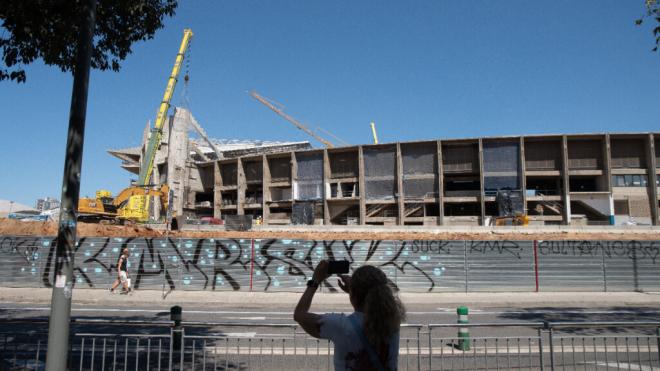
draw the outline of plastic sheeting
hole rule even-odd
[[[425,144],[405,145],[401,145],[401,151],[403,167],[403,191],[405,198],[413,198],[436,197],[438,194],[438,176],[436,172],[437,166],[437,145],[434,143],[423,143]]]
[[[294,191],[296,200],[319,200],[323,198],[323,153],[296,153],[297,169],[297,173],[296,190]]]
[[[251,161],[253,162],[244,162],[244,171],[247,182],[257,182],[255,181],[261,182],[263,173],[263,166],[261,162]]]
[[[386,147],[366,147],[363,151],[365,178],[365,195],[367,199],[389,199],[394,198],[396,191],[396,148],[392,146]]]
[[[237,185],[237,163],[230,163],[228,164],[221,164],[220,169],[222,180],[223,185]]]
[[[494,143],[484,142],[483,147],[484,190],[489,193],[495,192],[500,189],[509,190],[516,190],[520,188],[520,167],[519,142],[492,142]]]
[[[268,158],[268,165],[270,172],[271,182],[279,182],[290,181],[291,176],[291,172],[290,157],[284,158]]]

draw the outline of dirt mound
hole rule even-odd
[[[108,237],[159,237],[165,235],[164,231],[158,231],[148,227],[142,226],[119,226],[84,223],[78,223],[77,228],[77,235],[80,237],[86,236],[87,237],[97,236]],[[31,236],[53,236],[57,235],[58,225],[56,222],[23,221],[8,219],[0,219],[0,235]]]
[[[534,240],[656,240],[660,239],[659,229],[637,229],[625,230],[613,228],[609,230],[589,231],[553,229],[546,231],[540,231],[536,229],[525,229],[513,231],[505,230],[476,229],[470,232],[445,230],[429,231],[394,231],[388,232],[376,231],[372,232],[356,231],[324,231],[322,227],[312,230],[264,231],[237,232],[220,230],[200,231],[178,231],[168,232],[140,225],[132,226],[103,225],[98,224],[78,223],[77,232],[78,237],[150,237],[215,238],[263,239],[268,238],[322,240]],[[0,235],[25,236],[55,236],[57,232],[57,222],[20,221],[9,219],[0,219]]]

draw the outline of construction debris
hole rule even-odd
[[[463,230],[440,229],[392,230],[388,231],[376,230],[367,232],[364,228],[356,227],[357,231],[351,231],[351,226],[337,231],[324,231],[319,227],[289,228],[282,230],[265,228],[247,232],[227,231],[221,229],[168,231],[154,228],[146,225],[124,226],[78,223],[77,232],[78,237],[141,237],[154,238],[161,237],[184,238],[268,239],[274,238],[281,239],[331,240],[632,240],[658,240],[658,231],[651,228],[624,228],[572,229],[549,229],[529,228],[525,229],[475,228],[469,231]],[[57,232],[57,222],[34,222],[0,219],[0,236],[55,236]]]

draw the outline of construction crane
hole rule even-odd
[[[255,99],[260,102],[280,116],[294,125],[299,129],[311,136],[315,139],[320,142],[328,148],[333,148],[334,146],[332,143],[324,139],[316,134],[304,125],[292,117],[287,114],[281,109],[275,106],[269,99],[265,98],[257,93],[256,91],[252,90],[249,94]]]
[[[171,101],[184,58],[193,34],[192,29],[184,29],[184,33],[174,65],[168,80],[164,95],[158,110],[156,120],[147,144],[147,148],[140,167],[138,182],[133,185],[121,191],[116,197],[112,197],[110,192],[103,190],[96,192],[96,198],[80,198],[78,213],[79,220],[93,221],[130,222],[147,222],[149,218],[149,200],[153,197],[158,197],[165,208],[169,202],[169,188],[167,184],[161,185],[151,184],[155,157],[161,142],[164,123],[166,121]]]
[[[153,171],[153,165],[154,159],[162,138],[162,129],[166,119],[170,107],[170,103],[185,54],[193,34],[191,29],[184,29],[184,35],[171,73],[167,85],[164,96],[159,108],[154,126],[151,132],[145,156],[146,161],[142,161],[137,186],[143,186],[148,185]]]
[[[371,126],[373,137],[374,144],[378,144],[378,140],[376,131],[375,124],[374,122],[371,122]]]

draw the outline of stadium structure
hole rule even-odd
[[[656,143],[660,141],[660,133],[618,133],[562,134],[431,140],[315,149],[307,142],[234,141],[209,139],[190,113],[178,107],[164,129],[164,135],[156,157],[153,179],[158,183],[167,183],[173,191],[172,207],[175,214],[191,219],[210,217],[222,219],[229,215],[248,215],[266,225],[308,224],[323,225],[383,225],[464,226],[491,225],[502,209],[497,196],[503,191],[514,196],[515,203],[532,225],[658,225],[660,153]],[[143,147],[108,151],[123,161],[122,168],[138,174],[149,132],[145,130]],[[195,128],[201,138],[193,139],[188,133]]]

